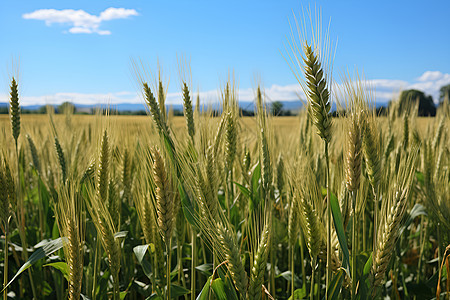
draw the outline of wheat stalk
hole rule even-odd
[[[261,233],[260,240],[256,251],[253,258],[253,265],[251,269],[250,282],[248,290],[248,295],[249,299],[261,299],[262,293],[262,287],[264,280],[264,275],[266,268],[267,260],[270,248],[271,224],[270,218],[268,218]]]
[[[170,273],[171,269],[170,265],[171,259],[171,239],[174,226],[174,216],[175,210],[174,199],[170,189],[171,185],[166,174],[165,165],[158,148],[153,148],[151,152],[154,161],[153,166],[153,178],[156,189],[155,192],[156,197],[157,221],[159,229],[166,246],[166,254],[167,258],[166,269],[166,278],[167,284],[166,295],[168,300],[170,300]]]
[[[83,260],[84,228],[84,221],[82,218],[83,214],[81,210],[81,202],[73,187],[62,186],[58,192],[57,213],[56,215],[60,232],[68,239],[64,246],[64,251],[69,271],[69,299],[73,300],[81,298],[80,297],[83,273]]]
[[[325,75],[318,57],[306,41],[303,48],[304,56],[304,72],[306,80],[306,88],[305,92],[308,97],[308,101],[313,122],[318,131],[318,135],[324,140],[325,146],[325,154],[327,178],[327,199],[331,197],[330,190],[329,161],[328,148],[331,137],[331,131],[332,123],[330,111],[331,110],[330,95]],[[326,286],[328,292],[328,286],[331,279],[331,265],[332,261],[331,252],[331,210],[330,201],[328,200],[327,203],[327,263]]]
[[[8,262],[9,258],[8,253],[9,243],[8,245],[9,237],[8,235],[9,227],[10,201],[8,196],[7,181],[4,174],[3,170],[0,170],[0,187],[1,185],[0,192],[0,224],[4,231],[5,236],[4,261],[4,268],[3,272],[4,277],[3,286],[6,286],[8,282]],[[4,290],[3,296],[4,300],[7,300],[7,289]]]
[[[373,278],[373,296],[376,296],[377,287],[379,287],[383,279],[390,260],[394,251],[393,250],[400,233],[399,230],[403,217],[406,211],[406,207],[410,194],[412,182],[414,175],[414,168],[418,150],[416,147],[413,152],[404,159],[397,177],[397,184],[390,190],[389,197],[384,204],[383,212],[382,216],[386,216],[381,221],[381,229],[378,233],[377,246],[373,256],[373,266],[372,270]]]

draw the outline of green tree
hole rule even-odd
[[[57,107],[57,112],[60,113],[70,113],[72,114],[76,112],[76,109],[74,104],[70,102],[63,102],[62,104]]]
[[[439,100],[439,103],[442,103],[444,100],[446,96],[450,98],[450,84],[443,86],[440,88]]]
[[[281,116],[282,114],[283,104],[279,101],[273,101],[271,105],[271,112],[273,116]]]
[[[418,115],[421,116],[436,116],[436,107],[431,96],[427,96],[421,91],[412,89],[403,91],[400,95],[399,104],[399,113],[411,108],[419,100]]]

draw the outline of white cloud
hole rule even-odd
[[[136,93],[126,92],[120,92],[116,93],[95,93],[97,94],[89,93],[58,93],[39,96],[27,96],[25,95],[20,97],[20,102],[21,106],[38,105],[56,104],[60,104],[67,101],[79,104],[93,105],[94,104],[107,104],[130,103],[141,103],[142,101]],[[9,101],[9,96],[5,94],[0,94],[0,103],[4,103]]]
[[[439,71],[427,71],[415,80],[411,82],[400,80],[378,79],[366,81],[375,91],[376,103],[386,103],[401,92],[402,90],[411,89],[416,89],[422,91],[427,95],[431,95],[435,103],[438,103],[439,99],[439,91],[441,87],[450,83],[450,73],[443,73]]]
[[[91,29],[82,27],[73,27],[69,29],[69,32],[72,33],[76,34],[79,33],[85,33],[89,34],[93,32]]]
[[[91,15],[83,10],[63,9],[65,10],[47,9],[41,9],[28,13],[22,15],[23,19],[28,19],[45,21],[46,26],[50,26],[55,23],[72,25],[68,32],[71,33],[81,33],[90,34],[95,33],[101,35],[108,35],[112,32],[105,30],[100,30],[99,28],[102,22],[117,19],[124,19],[133,16],[139,15],[137,11],[133,9],[117,8],[110,7],[103,11],[98,15]]]
[[[419,81],[435,81],[440,79],[445,75],[441,72],[439,71],[426,71],[418,78],[416,79]]]
[[[120,19],[127,18],[131,16],[136,16],[138,15],[137,11],[133,9],[117,8],[110,7],[100,13],[100,19],[105,21],[107,20]]]

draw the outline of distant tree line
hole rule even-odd
[[[416,105],[417,101],[419,102],[418,109],[418,116],[436,116],[436,106],[431,95],[426,95],[420,90],[411,89],[409,90],[402,91],[395,106],[400,112]],[[98,110],[95,108],[77,109],[73,103],[69,102],[66,102],[54,107],[55,113],[60,114],[68,113],[75,114],[93,114]],[[283,103],[279,101],[273,101],[270,105],[270,111],[273,116],[289,116],[296,115],[297,111],[288,110],[284,109]],[[117,110],[113,108],[108,109],[110,115],[145,115],[148,113],[144,110],[131,111],[129,110]],[[450,98],[450,84],[440,87],[438,106],[441,105],[446,98]],[[22,109],[21,114],[43,114],[47,113],[47,106],[42,106],[36,109]],[[386,115],[389,109],[392,109],[394,102],[390,100],[387,107],[378,107],[377,110],[378,115]],[[241,116],[254,116],[255,112],[249,109],[240,108]],[[0,114],[8,114],[8,105],[0,106]],[[179,110],[173,110],[173,116],[183,116],[183,111]],[[220,115],[220,111],[213,111],[213,115],[216,116]],[[335,112],[334,115],[338,115],[340,113]]]

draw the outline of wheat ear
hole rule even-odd
[[[331,109],[330,94],[328,89],[328,85],[325,74],[318,56],[315,55],[316,49],[313,50],[306,41],[303,49],[304,55],[303,60],[305,64],[304,67],[304,71],[306,82],[306,87],[305,92],[308,97],[310,110],[313,122],[318,130],[318,134],[324,141],[325,147],[324,151],[325,155],[326,165],[327,195],[327,199],[331,198],[330,186],[328,146],[331,139],[332,118],[330,113]],[[326,292],[328,292],[328,288],[331,278],[331,265],[332,261],[331,252],[331,210],[330,201],[327,201],[327,261],[326,284]]]
[[[125,150],[122,160],[123,161],[122,176],[122,182],[123,188],[122,201],[126,203],[131,203],[132,194],[131,189],[132,191],[132,185],[131,164],[131,159],[129,154],[127,150]]]
[[[356,116],[351,116],[350,124],[348,132],[348,143],[347,141],[348,148],[346,154],[346,186],[349,191],[354,193],[359,189],[361,170],[362,140],[360,128],[360,123]]]
[[[12,134],[16,144],[17,145],[18,138],[20,134],[20,111],[19,102],[18,85],[14,77],[13,76],[11,83],[10,90],[10,115],[12,130]]]
[[[159,106],[162,122],[167,123],[167,117],[165,103],[165,97],[166,99],[165,93],[160,74],[159,73],[158,88],[158,100]]]
[[[54,138],[54,141],[56,152],[61,170],[62,177],[63,183],[65,183],[67,178],[67,168],[65,156],[62,148],[58,138],[56,135]]]
[[[32,139],[29,135],[26,135],[26,137],[28,141],[30,149],[33,165],[40,175],[41,171],[41,168],[39,159],[36,147]]]
[[[171,192],[171,185],[166,174],[165,165],[158,148],[152,148],[153,166],[153,180],[156,188],[155,193],[156,195],[157,221],[162,237],[166,245],[166,253],[167,257],[166,264],[166,294],[167,300],[170,300],[170,293],[171,249],[171,240],[174,227],[174,211],[175,207],[174,202],[174,198]]]
[[[241,297],[245,299],[247,294],[247,287],[248,281],[247,274],[242,263],[239,250],[236,241],[234,234],[231,230],[225,228],[223,224],[218,223],[217,227],[218,233],[218,237],[219,241],[222,246],[227,262],[228,269],[231,275],[231,279],[232,279],[238,292],[240,293]]]
[[[157,128],[159,133],[163,132],[167,132],[167,127],[161,116],[161,112],[158,103],[147,83],[143,83],[144,94],[145,100],[149,108],[155,124]]]
[[[397,178],[397,183],[391,191],[389,196],[385,203],[384,211],[386,216],[385,220],[381,220],[381,229],[378,233],[378,243],[373,256],[373,266],[372,270],[373,280],[373,296],[376,296],[377,288],[380,286],[392,255],[394,252],[394,247],[400,234],[399,229],[406,210],[406,208],[410,194],[412,182],[414,177],[414,170],[418,149],[419,148],[415,148],[402,165]]]
[[[168,243],[172,235],[173,230],[174,226],[174,203],[173,198],[170,192],[170,186],[166,171],[164,162],[159,150],[156,148],[152,148],[152,155],[154,160],[153,167],[153,178],[156,188],[155,192],[156,196],[157,220],[160,231],[165,243]]]
[[[319,59],[315,54],[313,49],[306,42],[304,46],[304,57],[303,59],[305,64],[304,68],[305,78],[306,76],[307,94],[311,110],[312,121],[318,130],[319,136],[327,142],[329,142],[331,138],[331,129],[332,123],[330,111],[331,111],[331,104],[329,100],[330,95],[328,89],[326,79]]]
[[[110,153],[109,140],[107,130],[105,130],[102,138],[100,154],[98,167],[97,172],[97,191],[102,201],[107,201],[108,188],[109,184],[108,180],[109,176],[109,157]]]
[[[190,96],[189,88],[185,81],[184,83],[183,81],[183,97],[184,113],[186,118],[188,133],[192,140],[194,140],[195,132],[194,120],[193,115],[193,111],[192,100]]]

